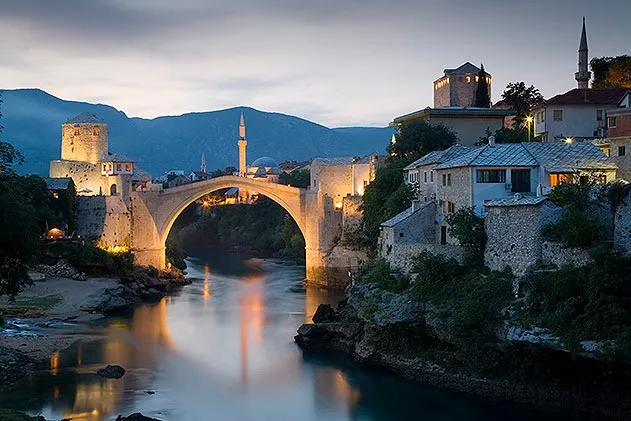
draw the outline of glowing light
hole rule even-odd
[[[50,358],[50,368],[53,375],[57,375],[59,370],[59,358],[60,356],[59,352],[55,352]]]
[[[572,143],[574,139],[572,137],[568,137],[566,138],[565,139],[565,143],[570,144]]]
[[[335,209],[337,210],[341,210],[343,206],[343,203],[341,202],[336,202],[335,205]]]
[[[109,246],[111,247],[103,248],[108,254],[115,255],[129,252],[129,247],[125,246]]]
[[[528,122],[526,123],[531,123],[533,121],[533,117],[531,116],[527,116],[526,121]]]

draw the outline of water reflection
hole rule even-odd
[[[217,261],[189,261],[189,274],[198,279],[179,294],[155,305],[139,307],[130,318],[111,320],[103,327],[95,328],[104,338],[94,342],[83,342],[66,351],[53,354],[44,370],[24,382],[14,391],[0,396],[0,405],[13,406],[20,402],[23,408],[51,419],[68,418],[91,421],[113,419],[116,415],[138,412],[164,420],[288,420],[363,420],[378,421],[417,419],[454,421],[459,420],[532,420],[523,412],[504,411],[480,401],[411,384],[384,374],[334,362],[322,357],[304,356],[291,341],[297,326],[311,318],[320,303],[335,304],[341,293],[310,287],[301,292],[295,286],[304,274],[304,267],[282,265],[278,263],[242,261],[240,265],[229,259],[218,259],[227,261],[228,269],[217,266]],[[96,375],[96,370],[107,364],[119,364],[128,371],[121,380],[108,380]]]

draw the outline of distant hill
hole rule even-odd
[[[393,128],[352,127],[331,129],[297,117],[276,113],[263,112],[252,108],[240,107],[217,111],[185,114],[180,116],[166,116],[153,119],[129,118],[125,113],[107,105],[62,100],[38,89],[3,90],[2,119],[0,123],[5,127],[0,139],[14,144],[25,156],[25,164],[19,168],[19,172],[48,174],[49,161],[60,158],[61,123],[83,112],[93,113],[107,121],[110,134],[109,149],[136,159],[141,166],[156,176],[169,169],[197,170],[200,166],[201,154],[205,152],[208,170],[237,165],[238,157],[236,145],[239,117],[242,110],[246,119],[248,146],[248,163],[261,156],[270,156],[281,162],[287,160],[300,161],[315,157],[340,156],[360,156],[375,152],[383,153],[393,133]]]

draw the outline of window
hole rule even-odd
[[[443,174],[442,177],[442,185],[444,186],[448,185],[446,183],[446,174]]]
[[[53,192],[53,197],[54,199],[58,199],[59,197],[59,196],[58,192]]]
[[[479,80],[479,76],[475,76],[475,81],[477,84]]]
[[[602,121],[603,119],[603,110],[597,110],[596,113],[596,120],[598,121]]]
[[[489,169],[487,170],[477,170],[477,183],[506,183],[506,170],[493,170]]]
[[[608,117],[607,122],[608,127],[611,128],[616,128],[616,117]]]
[[[425,171],[424,174],[424,183],[427,183],[428,182],[427,171]]]
[[[451,213],[455,212],[455,203],[451,202],[448,202],[448,212]]]
[[[556,121],[563,121],[563,110],[553,110],[553,120]]]
[[[433,184],[434,180],[434,171],[432,171],[434,170],[430,171],[430,182],[432,182]]]
[[[120,163],[116,163],[116,171],[119,172],[122,170],[122,165]]]
[[[607,184],[607,176],[604,174],[600,175],[597,175],[595,178],[595,183],[599,185],[603,185]]]
[[[530,169],[511,169],[511,192],[517,193],[518,192],[524,193],[525,192],[530,192],[531,188],[530,179]]]
[[[618,156],[625,156],[626,154],[626,147],[624,146],[619,146],[618,149]]]
[[[470,83],[471,81],[471,77],[470,75],[466,75],[465,79],[466,83]]]
[[[447,175],[447,186],[451,186],[451,175],[449,172]]]
[[[81,135],[80,134],[80,128],[76,127],[75,127],[74,131],[74,135],[77,136]]]
[[[536,118],[537,122],[541,123],[545,122],[545,111],[541,111],[536,114]]]
[[[125,165],[125,169],[127,172],[131,172],[131,165],[130,163],[126,163]],[[365,187],[367,183],[365,179],[364,181],[364,185]]]
[[[105,164],[103,164],[103,168],[102,171],[105,172],[107,171],[107,165]]]
[[[93,135],[98,136],[100,133],[100,131],[98,127],[94,127],[93,130]]]
[[[400,232],[399,235],[399,237],[404,237],[404,233],[402,232]]]
[[[573,174],[569,173],[554,173],[549,175],[550,187],[554,187],[559,184],[572,182]]]

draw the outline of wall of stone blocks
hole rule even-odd
[[[83,123],[79,124],[62,124],[62,136],[61,159],[72,161],[83,161],[93,163],[101,161],[108,154],[108,129],[106,124],[90,123]],[[75,136],[75,130],[79,130],[79,134]],[[94,134],[94,129],[98,130],[98,134]]]
[[[427,251],[433,254],[442,255],[448,258],[452,258],[462,263],[464,261],[467,251],[465,247],[453,245],[449,245],[413,244],[397,244],[395,243],[392,248],[391,253],[384,257],[390,264],[392,268],[400,271],[406,274],[410,272],[412,265],[412,260],[422,252]]]
[[[131,219],[129,210],[120,196],[79,196],[77,199],[77,233],[87,239],[94,239],[99,247],[106,247],[122,246],[131,247]]]
[[[616,210],[614,230],[614,244],[616,248],[626,253],[631,254],[631,195],[627,194]]]
[[[363,222],[363,213],[359,209],[363,201],[361,196],[348,196],[343,199],[342,218],[341,244],[355,244],[357,241],[361,231]]]

